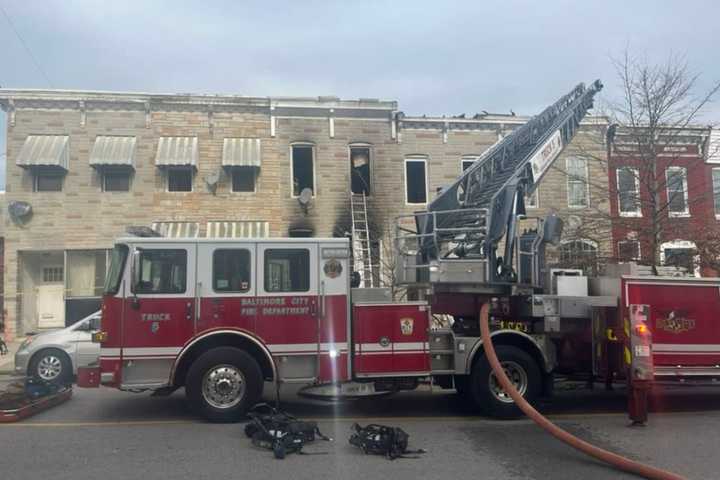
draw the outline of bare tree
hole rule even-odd
[[[597,157],[597,148],[584,150],[580,155],[605,164],[605,171],[615,177],[610,183],[607,194],[618,201],[618,209],[624,213],[615,218],[607,211],[589,209],[582,214],[589,219],[608,218],[617,229],[635,232],[639,241],[646,246],[642,252],[642,261],[652,266],[655,274],[661,263],[661,245],[679,227],[676,218],[685,216],[694,203],[707,202],[713,193],[711,188],[688,195],[687,174],[703,162],[707,154],[709,126],[698,126],[702,112],[720,88],[720,82],[715,83],[701,96],[696,95],[699,76],[691,71],[684,57],[670,54],[664,63],[652,64],[646,60],[633,58],[627,50],[622,57],[613,61],[621,89],[620,97],[607,102],[602,113],[608,118],[609,126],[605,140],[605,155]],[[688,155],[687,145],[697,146],[697,155]],[[590,177],[591,188],[596,181]],[[716,229],[714,235],[720,235]]]

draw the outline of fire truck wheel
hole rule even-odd
[[[186,381],[186,394],[191,407],[200,415],[212,422],[237,422],[243,418],[247,409],[256,403],[262,392],[263,382],[261,370],[256,361],[247,353],[237,348],[231,347],[216,347],[204,353],[194,361],[189,370]]]
[[[484,355],[475,362],[470,377],[469,392],[475,404],[483,413],[496,418],[517,418],[523,414],[511,398],[500,386],[485,355]],[[537,398],[541,390],[541,371],[534,359],[526,352],[516,347],[505,345],[495,346],[496,353],[507,375],[515,387],[531,405]]]

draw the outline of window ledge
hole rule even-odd
[[[641,212],[619,212],[619,216],[622,217],[636,218],[640,218],[643,216]]]
[[[683,212],[677,213],[669,212],[669,217],[672,218],[687,218],[691,217],[690,213],[681,213]]]

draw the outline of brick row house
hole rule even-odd
[[[9,338],[31,330],[63,326],[98,308],[112,242],[130,226],[150,226],[167,236],[218,237],[345,236],[350,230],[350,192],[366,194],[373,235],[379,252],[392,243],[391,232],[396,216],[420,210],[489,147],[528,119],[520,116],[483,114],[470,117],[405,116],[395,102],[370,99],[343,100],[333,97],[293,98],[18,90],[0,89],[0,104],[7,114],[7,143],[4,278],[6,334]],[[528,201],[528,216],[542,217],[553,210],[566,219],[566,240],[556,251],[550,252],[555,265],[591,264],[613,255],[604,137],[608,123],[602,118],[589,118]]]
[[[640,154],[638,144],[644,143],[643,132],[639,136],[626,129],[619,129],[609,150],[609,189],[613,219],[613,244],[614,256],[621,261],[633,260],[642,263],[652,263],[655,250],[659,263],[703,276],[717,275],[717,256],[720,252],[720,156],[718,152],[717,132],[706,127],[668,130],[659,140],[654,153]],[[652,241],[657,234],[657,241]]]

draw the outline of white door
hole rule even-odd
[[[57,328],[61,328],[65,327],[65,320],[64,315],[65,311],[64,298],[64,286],[62,282],[58,284],[43,284],[38,286],[36,290],[36,299],[37,325],[39,329]]]

